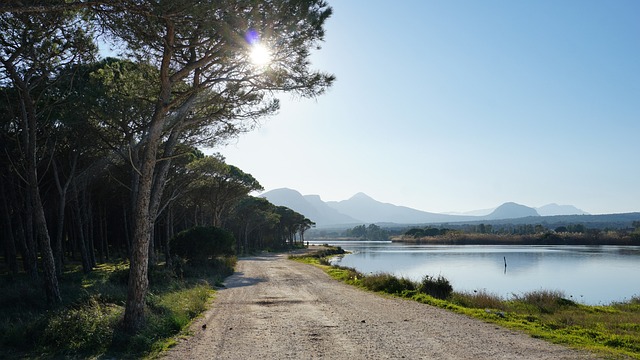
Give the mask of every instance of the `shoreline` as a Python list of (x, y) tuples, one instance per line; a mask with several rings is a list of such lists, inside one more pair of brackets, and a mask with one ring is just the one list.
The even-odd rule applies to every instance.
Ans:
[(605, 245), (628, 246), (640, 246), (640, 237), (631, 235), (622, 235), (615, 233), (587, 234), (581, 233), (545, 233), (529, 235), (497, 234), (472, 234), (451, 233), (443, 235), (429, 236), (414, 238), (416, 237), (406, 235), (391, 237), (392, 242), (416, 244), (451, 245)]

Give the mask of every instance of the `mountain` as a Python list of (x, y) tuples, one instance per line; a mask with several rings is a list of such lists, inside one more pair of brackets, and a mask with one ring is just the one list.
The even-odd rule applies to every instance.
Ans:
[(571, 205), (560, 205), (553, 203), (536, 208), (539, 215), (544, 216), (570, 215), (588, 215), (588, 213)]
[(282, 188), (269, 191), (259, 195), (268, 200), (275, 205), (280, 206), (285, 206), (305, 216), (316, 223), (317, 226), (335, 225), (342, 224), (353, 224), (362, 223), (362, 221), (340, 213), (323, 202), (319, 196), (315, 195), (310, 195), (304, 196), (296, 190), (286, 188)]
[[(587, 215), (590, 214), (574, 206), (570, 205), (560, 205), (553, 203), (542, 206), (534, 208), (540, 216), (547, 216), (570, 215)], [(490, 209), (482, 209), (470, 211), (462, 212), (447, 212), (447, 214), (452, 215), (457, 215), (478, 216), (483, 217), (487, 216), (496, 210), (496, 208), (492, 208)]]
[(405, 224), (416, 224), (441, 222), (464, 221), (474, 217), (442, 214), (426, 212), (402, 206), (399, 206), (388, 203), (383, 203), (376, 200), (363, 193), (359, 193), (347, 200), (327, 202), (327, 205), (335, 209), (339, 212), (361, 220), (366, 223), (378, 223), (385, 222)]
[(461, 212), (446, 212), (446, 214), (450, 215), (454, 215), (475, 216), (486, 216), (493, 212), (496, 208), (492, 208), (488, 209), (481, 209), (469, 211)]
[(540, 216), (536, 209), (522, 205), (512, 202), (508, 202), (501, 205), (488, 215), (483, 217), (483, 219), (492, 220), (502, 219), (521, 218), (535, 216)]
[(424, 224), (435, 223), (477, 222), (510, 219), (518, 219), (545, 216), (584, 215), (588, 213), (569, 205), (548, 204), (537, 209), (512, 202), (505, 203), (494, 209), (483, 210), (461, 214), (444, 214), (427, 212), (393, 204), (380, 202), (363, 193), (358, 193), (347, 200), (325, 202), (317, 195), (303, 195), (295, 190), (282, 188), (266, 192), (261, 195), (275, 205), (288, 207), (304, 215), (316, 223), (318, 227), (338, 226), (343, 227), (366, 223)]

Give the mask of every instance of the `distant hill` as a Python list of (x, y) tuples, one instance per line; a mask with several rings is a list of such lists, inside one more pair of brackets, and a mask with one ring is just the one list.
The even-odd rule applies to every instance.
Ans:
[(327, 202), (327, 205), (335, 209), (339, 212), (361, 220), (366, 223), (380, 223), (384, 222), (412, 224), (460, 221), (474, 218), (467, 216), (459, 216), (426, 212), (407, 207), (394, 205), (389, 203), (383, 203), (376, 200), (363, 193), (358, 193), (349, 199), (337, 202)]
[(588, 213), (569, 205), (548, 204), (537, 209), (512, 202), (505, 203), (494, 209), (479, 210), (456, 215), (426, 212), (406, 207), (378, 201), (363, 193), (359, 193), (346, 200), (325, 202), (317, 195), (303, 195), (295, 190), (283, 188), (266, 192), (260, 195), (276, 205), (286, 206), (304, 215), (316, 223), (317, 227), (329, 227), (333, 226), (344, 227), (365, 223), (408, 224), (414, 225), (425, 224), (492, 222), (507, 219), (516, 219), (530, 221), (541, 221), (541, 216), (583, 216)]
[[(570, 205), (560, 205), (553, 203), (538, 207), (533, 209), (541, 216), (547, 216), (570, 215), (587, 215), (590, 214), (574, 206)], [(481, 209), (463, 212), (449, 212), (446, 214), (453, 215), (457, 215), (476, 216), (483, 217), (487, 216), (496, 210), (496, 208), (492, 208), (488, 209)]]
[(571, 205), (560, 205), (554, 203), (548, 204), (541, 207), (536, 208), (537, 213), (542, 216), (546, 216), (569, 215), (588, 215), (588, 213)]
[(346, 215), (340, 213), (336, 210), (326, 205), (318, 195), (310, 195), (304, 196), (295, 190), (284, 188), (269, 191), (259, 195), (265, 198), (275, 205), (288, 207), (293, 210), (302, 214), (311, 220), (315, 222), (317, 226), (352, 224), (362, 223), (362, 220), (358, 220)]
[(488, 215), (483, 217), (483, 219), (491, 220), (504, 219), (520, 218), (536, 216), (540, 216), (537, 211), (533, 208), (511, 202), (507, 202), (496, 208), (493, 212)]

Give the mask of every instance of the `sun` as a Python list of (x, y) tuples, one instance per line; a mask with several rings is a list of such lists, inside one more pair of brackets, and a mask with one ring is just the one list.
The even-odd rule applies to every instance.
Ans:
[(259, 67), (263, 67), (268, 65), (271, 61), (272, 54), (269, 48), (260, 43), (255, 43), (251, 45), (250, 54), (250, 59), (252, 64)]

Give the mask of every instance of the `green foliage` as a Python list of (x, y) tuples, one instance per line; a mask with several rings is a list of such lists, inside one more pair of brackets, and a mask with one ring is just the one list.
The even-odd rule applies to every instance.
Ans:
[(80, 266), (74, 266), (72, 271), (65, 272), (61, 288), (64, 299), (69, 299), (67, 304), (52, 310), (38, 294), (37, 289), (22, 274), (20, 279), (9, 280), (6, 275), (0, 278), (0, 358), (32, 358), (36, 357), (55, 358), (140, 358), (160, 351), (199, 314), (204, 311), (213, 292), (212, 286), (233, 272), (237, 259), (232, 257), (219, 257), (198, 265), (184, 264), (184, 277), (177, 277), (161, 266), (153, 268), (150, 273), (151, 290), (146, 299), (146, 325), (133, 335), (124, 331), (122, 321), (127, 290), (128, 265), (124, 262), (99, 265), (91, 274), (83, 274)]
[(399, 294), (405, 291), (412, 291), (416, 289), (416, 284), (410, 280), (405, 278), (399, 278), (387, 273), (379, 273), (381, 274), (367, 275), (362, 280), (362, 286), (370, 290), (378, 292), (383, 292), (391, 294)]
[(528, 292), (521, 295), (514, 294), (514, 301), (534, 308), (541, 313), (552, 314), (567, 306), (576, 306), (576, 303), (570, 300), (565, 299), (564, 294), (560, 291), (541, 290)]
[(384, 241), (389, 240), (390, 235), (388, 231), (375, 224), (369, 224), (368, 226), (362, 225), (357, 226), (351, 229), (347, 229), (345, 233), (347, 237), (359, 238), (364, 240), (377, 241)]
[(433, 277), (425, 275), (422, 279), (417, 288), (419, 292), (429, 295), (438, 299), (446, 299), (450, 297), (453, 291), (453, 289), (449, 281), (441, 275), (437, 277)]
[(173, 253), (195, 263), (203, 263), (210, 259), (218, 256), (231, 255), (235, 255), (235, 239), (232, 233), (220, 228), (214, 227), (195, 227), (178, 233), (171, 241), (171, 248)]
[(494, 309), (505, 310), (506, 306), (503, 299), (499, 296), (495, 294), (489, 293), (483, 290), (479, 290), (481, 291), (457, 293), (459, 292), (453, 292), (449, 300), (453, 303), (467, 308), (482, 309)]
[(435, 228), (429, 226), (425, 228), (412, 228), (406, 231), (403, 235), (410, 236), (416, 238), (427, 237), (431, 237), (445, 234), (450, 230), (445, 228), (441, 229)]
[(100, 353), (106, 351), (111, 342), (111, 338), (118, 322), (124, 311), (123, 307), (113, 304), (99, 302), (97, 298), (92, 298), (85, 303), (79, 305), (75, 308), (65, 309), (51, 316), (40, 340), (40, 345), (52, 352), (91, 353)]

